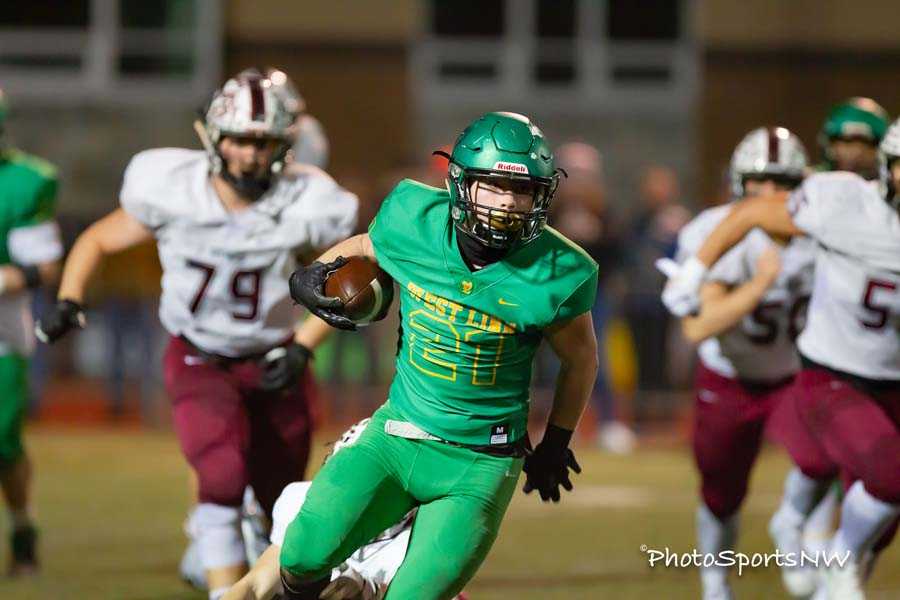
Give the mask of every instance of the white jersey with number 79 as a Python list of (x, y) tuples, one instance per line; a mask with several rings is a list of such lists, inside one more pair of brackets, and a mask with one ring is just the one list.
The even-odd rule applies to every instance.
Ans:
[(185, 337), (205, 351), (228, 356), (241, 356), (264, 351), (288, 339), (301, 314), (289, 296), (288, 279), (302, 258), (310, 258), (351, 234), (357, 223), (358, 202), (356, 196), (339, 186), (331, 177), (316, 167), (294, 164), (275, 180), (271, 189), (245, 211), (226, 212), (211, 183), (207, 155), (202, 151), (166, 148), (144, 151), (134, 156), (126, 170), (120, 199), (123, 209), (155, 233), (163, 272), (159, 319), (170, 334)]

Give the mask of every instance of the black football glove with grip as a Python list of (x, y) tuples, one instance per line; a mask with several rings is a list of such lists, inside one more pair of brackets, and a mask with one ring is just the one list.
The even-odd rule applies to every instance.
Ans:
[(325, 296), (324, 288), (326, 280), (330, 274), (347, 263), (348, 259), (338, 256), (334, 261), (324, 264), (318, 261), (314, 262), (308, 266), (298, 268), (291, 276), (289, 282), (290, 294), (294, 301), (306, 307), (315, 315), (333, 327), (346, 330), (357, 330), (356, 325), (349, 319), (338, 311), (344, 306), (339, 298)]
[(86, 320), (83, 307), (77, 302), (63, 298), (55, 304), (52, 309), (42, 316), (35, 325), (35, 335), (42, 343), (52, 344), (71, 330), (85, 328)]
[(263, 371), (259, 385), (260, 389), (271, 392), (283, 390), (295, 384), (306, 367), (313, 354), (309, 348), (297, 342), (293, 342), (287, 346), (274, 348), (266, 354), (263, 360)]
[(574, 489), (569, 477), (569, 468), (576, 473), (580, 473), (581, 469), (568, 445), (574, 432), (551, 424), (547, 428), (541, 443), (525, 458), (523, 470), (526, 474), (526, 481), (522, 490), (527, 494), (537, 489), (543, 502), (548, 500), (559, 503), (560, 497), (559, 485), (568, 491)]

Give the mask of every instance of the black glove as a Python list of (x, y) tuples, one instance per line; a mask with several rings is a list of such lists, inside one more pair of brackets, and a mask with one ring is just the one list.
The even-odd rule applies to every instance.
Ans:
[(283, 390), (296, 383), (312, 356), (312, 351), (302, 344), (293, 342), (285, 347), (277, 347), (267, 353), (263, 363), (263, 373), (260, 379), (259, 388), (265, 391), (276, 391)]
[(581, 473), (581, 468), (575, 459), (573, 452), (567, 447), (574, 432), (549, 424), (542, 441), (525, 459), (523, 470), (526, 474), (526, 481), (522, 490), (527, 494), (537, 489), (543, 502), (548, 500), (559, 503), (560, 497), (559, 485), (569, 491), (573, 490), (573, 486), (569, 478), (569, 468), (576, 473)]
[(290, 294), (294, 301), (303, 305), (315, 315), (323, 320), (333, 327), (348, 330), (356, 330), (356, 325), (339, 311), (344, 307), (340, 298), (324, 296), (324, 286), (328, 275), (348, 262), (345, 257), (339, 257), (332, 262), (325, 264), (317, 261), (306, 267), (299, 267), (291, 276), (289, 282)]
[(42, 316), (35, 325), (35, 335), (42, 342), (48, 344), (53, 343), (72, 329), (85, 327), (86, 323), (83, 307), (75, 301), (63, 299), (58, 301), (51, 310)]

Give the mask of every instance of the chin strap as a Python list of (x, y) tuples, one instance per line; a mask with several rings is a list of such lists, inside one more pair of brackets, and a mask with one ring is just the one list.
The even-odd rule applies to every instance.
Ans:
[(228, 170), (223, 168), (218, 175), (225, 181), (236, 191), (240, 194), (256, 201), (270, 189), (272, 181), (272, 177), (263, 178), (247, 177), (235, 178)]

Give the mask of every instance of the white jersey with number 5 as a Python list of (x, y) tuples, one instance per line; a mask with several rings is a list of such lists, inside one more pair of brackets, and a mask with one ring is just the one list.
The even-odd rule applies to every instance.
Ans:
[(876, 185), (849, 172), (812, 174), (790, 197), (788, 207), (796, 226), (818, 241), (814, 287), (805, 328), (798, 341), (800, 352), (812, 361), (834, 369), (870, 379), (900, 380), (900, 219), (896, 210), (885, 201)]
[(171, 335), (182, 335), (205, 351), (228, 356), (239, 356), (261, 352), (289, 338), (300, 316), (289, 295), (288, 279), (300, 256), (309, 257), (351, 234), (357, 222), (358, 198), (338, 185), (329, 175), (314, 167), (294, 164), (274, 182), (272, 189), (242, 212), (226, 212), (211, 183), (207, 155), (202, 151), (167, 148), (150, 150), (137, 154), (126, 169), (120, 199), (123, 209), (155, 233), (163, 272), (160, 317), (163, 325)]
[[(807, 238), (797, 238), (781, 250), (782, 269), (776, 280), (767, 291), (754, 311), (743, 318), (739, 324), (717, 336), (703, 340), (698, 349), (699, 358), (707, 368), (725, 377), (760, 382), (772, 382), (781, 380), (799, 371), (800, 364), (794, 341), (802, 323), (813, 279), (814, 242)], [(737, 287), (751, 280), (756, 272), (756, 263), (762, 253), (775, 243), (763, 232), (755, 228), (712, 267), (708, 275), (708, 280), (722, 283), (730, 287)], [(681, 262), (696, 252), (711, 232), (729, 213), (733, 205), (729, 204), (705, 210), (684, 227), (679, 234), (677, 259)]]

